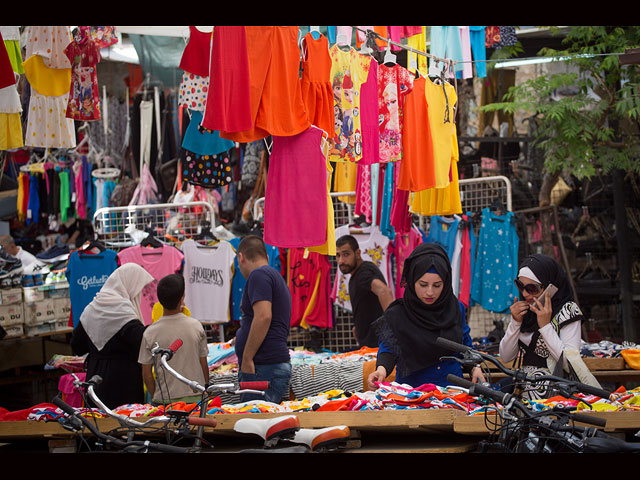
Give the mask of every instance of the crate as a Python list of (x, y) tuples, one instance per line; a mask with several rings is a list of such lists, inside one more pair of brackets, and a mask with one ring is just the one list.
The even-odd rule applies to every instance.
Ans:
[(16, 304), (4, 305), (0, 306), (0, 325), (2, 325), (7, 331), (7, 327), (25, 323), (23, 305), (20, 303)]
[(56, 317), (54, 303), (52, 299), (45, 298), (44, 300), (24, 305), (24, 323), (28, 326), (32, 326), (39, 325), (46, 321), (52, 320)]
[(1, 304), (4, 305), (14, 304), (18, 303), (22, 303), (23, 299), (22, 287), (18, 288), (13, 288), (1, 290)]
[(25, 334), (28, 336), (34, 336), (58, 331), (63, 330), (67, 328), (68, 319), (54, 319), (50, 320), (46, 320), (39, 324), (33, 325), (25, 325)]
[(10, 338), (22, 337), (24, 334), (24, 325), (25, 324), (21, 323), (20, 324), (16, 324), (7, 326), (3, 326), (4, 329), (6, 333), (5, 339)]
[(53, 307), (54, 313), (54, 318), (59, 319), (66, 318), (68, 319), (71, 312), (71, 302), (69, 297), (61, 297), (59, 298), (52, 298)]
[(32, 287), (23, 287), (22, 290), (24, 302), (29, 304), (41, 301), (46, 298), (46, 291), (36, 286)]

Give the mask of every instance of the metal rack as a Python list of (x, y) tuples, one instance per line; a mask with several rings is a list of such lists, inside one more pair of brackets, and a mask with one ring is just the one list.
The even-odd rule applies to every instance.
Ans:
[[(117, 252), (125, 248), (139, 244), (146, 235), (150, 233), (160, 242), (179, 248), (184, 241), (193, 238), (202, 232), (204, 228), (215, 228), (215, 212), (213, 207), (210, 203), (202, 201), (196, 202), (151, 204), (116, 207), (105, 207), (97, 209), (93, 217), (93, 223), (96, 239), (100, 241), (108, 248)], [(203, 324), (209, 341), (222, 341), (224, 337), (222, 325), (212, 324)]]

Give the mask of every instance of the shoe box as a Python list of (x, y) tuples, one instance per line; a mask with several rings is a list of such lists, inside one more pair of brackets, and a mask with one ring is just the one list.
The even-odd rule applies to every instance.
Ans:
[(32, 336), (67, 329), (71, 307), (68, 288), (51, 288), (34, 286), (0, 290), (0, 324), (7, 333), (6, 338), (25, 336)]

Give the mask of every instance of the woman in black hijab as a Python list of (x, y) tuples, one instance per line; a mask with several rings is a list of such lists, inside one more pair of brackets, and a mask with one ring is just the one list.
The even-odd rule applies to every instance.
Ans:
[[(463, 306), (453, 294), (451, 265), (447, 254), (439, 245), (424, 242), (416, 248), (405, 261), (403, 271), (403, 282), (405, 286), (403, 297), (394, 301), (374, 324), (378, 335), (379, 347), (375, 371), (368, 376), (369, 388), (373, 390), (396, 368), (396, 382), (410, 385), (416, 388), (424, 384), (447, 385), (447, 374), (463, 375), (461, 364), (451, 359), (440, 361), (441, 357), (455, 355), (451, 351), (436, 344), (436, 338), (442, 337), (461, 344), (471, 345), (471, 340)], [(484, 381), (480, 368), (476, 367), (471, 374), (474, 381)]]
[[(581, 370), (573, 373), (585, 383), (593, 384), (598, 382), (584, 368), (579, 356), (581, 341), (581, 322), (584, 316), (575, 301), (567, 275), (554, 258), (540, 254), (534, 254), (527, 257), (522, 261), (515, 282), (520, 292), (520, 298), (515, 298), (510, 310), (511, 318), (505, 334), (500, 343), (499, 352), (502, 362), (509, 362), (522, 354), (522, 367), (530, 374), (540, 373), (545, 374), (553, 373), (560, 359), (571, 360), (572, 365)], [(526, 390), (525, 395), (529, 398), (543, 398), (546, 394), (546, 386), (540, 383), (539, 388)], [(558, 290), (552, 298), (547, 295), (542, 299), (543, 292), (552, 283)]]

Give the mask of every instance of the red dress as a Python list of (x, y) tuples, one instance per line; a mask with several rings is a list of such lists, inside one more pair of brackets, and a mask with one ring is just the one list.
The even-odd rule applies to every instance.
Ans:
[(215, 26), (213, 33), (213, 43), (211, 49), (211, 55), (210, 86), (202, 126), (210, 130), (236, 132), (252, 128), (253, 124), (251, 113), (249, 67), (245, 26)]

